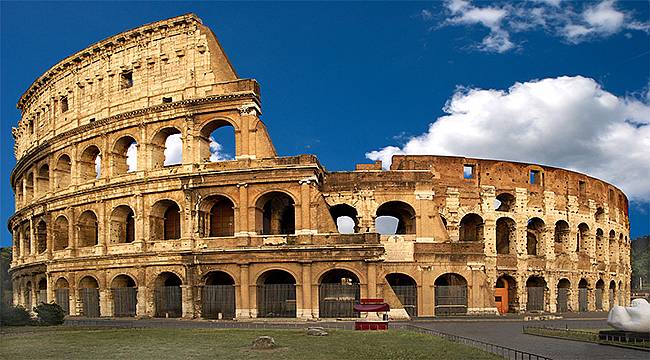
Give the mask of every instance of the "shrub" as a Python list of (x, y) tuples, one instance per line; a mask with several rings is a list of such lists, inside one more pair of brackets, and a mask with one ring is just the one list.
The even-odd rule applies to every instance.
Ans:
[(35, 312), (36, 312), (39, 324), (47, 326), (52, 325), (59, 325), (64, 323), (65, 313), (61, 306), (55, 303), (45, 304), (47, 303), (41, 303), (36, 307), (34, 308)]
[(17, 306), (8, 305), (1, 308), (0, 313), (0, 325), (7, 326), (22, 326), (29, 325), (33, 323), (33, 321), (28, 311), (24, 307), (19, 305)]

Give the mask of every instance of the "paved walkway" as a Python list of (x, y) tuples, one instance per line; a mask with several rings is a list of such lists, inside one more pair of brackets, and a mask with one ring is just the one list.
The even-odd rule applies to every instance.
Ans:
[(562, 328), (587, 329), (585, 328), (604, 329), (609, 328), (605, 319), (570, 319), (539, 321), (523, 321), (519, 320), (501, 321), (472, 321), (468, 319), (456, 321), (417, 321), (412, 324), (442, 332), (484, 341), (548, 357), (557, 360), (587, 359), (591, 360), (650, 359), (650, 353), (638, 350), (628, 349), (611, 346), (523, 334), (522, 330), (524, 325), (537, 326), (545, 326)]

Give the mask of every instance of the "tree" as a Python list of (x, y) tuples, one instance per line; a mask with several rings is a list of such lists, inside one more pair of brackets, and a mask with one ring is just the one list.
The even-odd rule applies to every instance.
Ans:
[(650, 289), (650, 236), (647, 235), (636, 239), (631, 242), (631, 255), (632, 277), (632, 288), (636, 290), (646, 290)]
[(9, 274), (9, 269), (12, 259), (12, 247), (4, 247), (0, 249), (0, 306), (10, 305), (12, 302), (12, 285), (11, 278)]

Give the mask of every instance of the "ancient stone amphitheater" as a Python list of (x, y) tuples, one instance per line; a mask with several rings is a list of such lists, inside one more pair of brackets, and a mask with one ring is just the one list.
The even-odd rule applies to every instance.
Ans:
[[(391, 305), (393, 318), (536, 311), (555, 312), (599, 310), (629, 302), (630, 252), (627, 197), (616, 187), (583, 174), (551, 167), (494, 160), (441, 156), (395, 156), (388, 172), (378, 163), (357, 165), (354, 172), (328, 172), (313, 155), (278, 156), (261, 118), (260, 87), (254, 79), (240, 79), (212, 32), (192, 13), (150, 24), (107, 38), (59, 62), (37, 79), (17, 102), (23, 117), (13, 131), (17, 164), (11, 175), (17, 209), (7, 224), (13, 235), (12, 277), (15, 303), (31, 307), (40, 302), (56, 301), (73, 316), (141, 316), (238, 319), (262, 317), (337, 318), (355, 317), (351, 305), (360, 298), (383, 298)], [(235, 159), (222, 161), (211, 158), (211, 133), (224, 127), (233, 129)], [(175, 136), (183, 155), (176, 161), (171, 160), (169, 139)]]

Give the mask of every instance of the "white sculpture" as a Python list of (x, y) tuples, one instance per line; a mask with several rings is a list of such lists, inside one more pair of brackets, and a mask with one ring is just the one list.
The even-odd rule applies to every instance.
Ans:
[(630, 307), (614, 306), (610, 311), (608, 317), (608, 324), (618, 330), (638, 332), (650, 332), (650, 303), (644, 299), (633, 299)]

